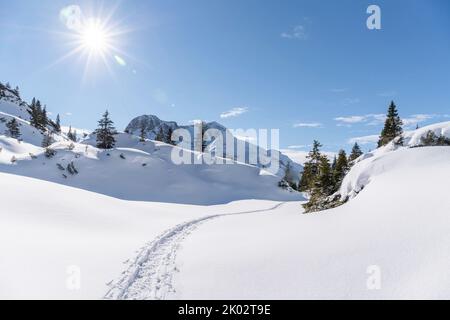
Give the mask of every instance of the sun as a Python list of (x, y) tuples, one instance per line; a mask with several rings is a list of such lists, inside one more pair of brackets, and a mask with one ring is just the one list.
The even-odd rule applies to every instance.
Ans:
[(99, 20), (93, 19), (89, 19), (83, 27), (80, 33), (80, 41), (83, 48), (91, 53), (105, 53), (110, 46), (108, 32), (102, 26)]
[(122, 47), (125, 35), (133, 31), (133, 29), (122, 24), (123, 21), (115, 16), (116, 5), (108, 12), (97, 11), (92, 8), (88, 9), (90, 15), (86, 15), (78, 5), (71, 5), (60, 10), (60, 19), (64, 26), (67, 28), (68, 32), (61, 32), (63, 38), (71, 50), (51, 64), (50, 67), (75, 56), (79, 57), (79, 62), (84, 63), (83, 82), (96, 74), (100, 74), (106, 69), (114, 78), (114, 65), (123, 68), (129, 67), (126, 59), (131, 57)]

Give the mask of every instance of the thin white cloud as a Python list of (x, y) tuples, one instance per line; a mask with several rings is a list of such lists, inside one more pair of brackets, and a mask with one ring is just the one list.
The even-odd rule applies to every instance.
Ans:
[[(309, 153), (309, 151), (305, 151), (288, 149), (281, 149), (280, 151), (285, 155), (289, 157), (290, 159), (296, 163), (302, 164), (302, 165), (308, 160), (307, 157)], [(322, 151), (322, 154), (326, 155), (331, 162), (336, 154), (335, 152), (326, 151)]]
[(70, 112), (66, 112), (65, 115), (67, 116), (71, 116), (74, 115)]
[(292, 146), (288, 146), (287, 148), (292, 150), (293, 149), (303, 149), (309, 147), (309, 145), (290, 145)]
[(221, 113), (220, 117), (221, 119), (225, 119), (233, 117), (237, 117), (249, 111), (247, 107), (236, 107), (232, 109), (225, 112)]
[(306, 40), (308, 37), (308, 33), (307, 35), (306, 29), (304, 25), (297, 25), (289, 32), (283, 32), (281, 35), (282, 38), (289, 39)]
[(386, 119), (386, 115), (384, 114), (372, 114), (370, 115), (371, 121), (366, 124), (368, 125), (372, 125), (374, 126), (379, 125), (384, 123)]
[(378, 143), (379, 137), (378, 135), (369, 135), (367, 136), (355, 137), (348, 140), (348, 144), (352, 144), (357, 143), (362, 145)]
[(315, 123), (297, 123), (292, 126), (295, 128), (317, 128), (322, 127), (322, 125), (321, 123), (317, 123), (313, 122)]
[(360, 115), (348, 116), (338, 117), (334, 119), (335, 121), (339, 122), (337, 126), (348, 126), (353, 124), (364, 123), (367, 125), (378, 125), (383, 123), (385, 119), (385, 115), (383, 114), (368, 114), (366, 115)]
[(426, 121), (435, 117), (435, 115), (429, 114), (414, 114), (416, 115), (411, 115), (410, 117), (402, 119), (404, 126), (410, 126), (415, 125), (422, 122)]
[(338, 117), (334, 119), (336, 121), (345, 123), (349, 123), (351, 124), (363, 122), (366, 120), (366, 116), (349, 116), (345, 117)]

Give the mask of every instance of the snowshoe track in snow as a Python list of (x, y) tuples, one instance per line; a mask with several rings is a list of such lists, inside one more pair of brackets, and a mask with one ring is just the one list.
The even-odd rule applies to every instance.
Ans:
[(162, 300), (166, 298), (168, 294), (176, 292), (173, 286), (173, 274), (178, 271), (175, 263), (178, 249), (182, 241), (201, 224), (207, 221), (215, 219), (219, 217), (267, 212), (275, 210), (285, 203), (280, 203), (270, 208), (264, 209), (233, 213), (227, 213), (207, 216), (178, 225), (168, 230), (159, 236), (149, 244), (142, 248), (127, 270), (123, 272), (121, 277), (116, 281), (109, 284), (110, 288), (104, 298), (110, 300)]

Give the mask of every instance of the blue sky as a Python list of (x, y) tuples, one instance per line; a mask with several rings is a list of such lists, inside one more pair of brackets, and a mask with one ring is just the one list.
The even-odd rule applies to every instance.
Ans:
[[(35, 96), (45, 103), (53, 114), (60, 113), (64, 124), (82, 128), (94, 128), (101, 113), (108, 107), (118, 128), (122, 130), (133, 117), (143, 114), (155, 114), (166, 120), (174, 120), (183, 124), (195, 119), (215, 120), (231, 128), (280, 128), (281, 148), (308, 147), (313, 139), (319, 139), (327, 151), (348, 148), (350, 139), (363, 137), (362, 142), (379, 133), (385, 112), (391, 99), (396, 102), (402, 115), (411, 126), (448, 120), (450, 96), (450, 2), (446, 0), (421, 0), (373, 1), (351, 0), (333, 1), (183, 0), (140, 1), (136, 0), (115, 1), (0, 0), (0, 81), (19, 86), (24, 97), (28, 100)], [(85, 56), (78, 54), (54, 64), (74, 47), (71, 41), (73, 34), (60, 19), (60, 10), (69, 5), (78, 5), (86, 17), (103, 17), (114, 9), (109, 25), (128, 32), (113, 38), (120, 52), (105, 52), (111, 71), (98, 58), (84, 76)], [(382, 14), (382, 30), (370, 30), (366, 28), (367, 8), (371, 4), (379, 4)], [(114, 53), (126, 61), (126, 67), (115, 60)], [(374, 147), (367, 143), (366, 149)]]

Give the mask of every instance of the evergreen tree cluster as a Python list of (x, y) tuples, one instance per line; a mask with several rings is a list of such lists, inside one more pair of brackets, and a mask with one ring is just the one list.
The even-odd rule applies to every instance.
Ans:
[(333, 207), (340, 204), (339, 197), (329, 198), (338, 191), (344, 178), (350, 169), (351, 159), (355, 159), (360, 156), (359, 152), (361, 152), (359, 147), (356, 143), (349, 158), (344, 150), (340, 150), (337, 156), (331, 165), (327, 156), (322, 154), (320, 150), (322, 146), (319, 141), (314, 141), (312, 149), (308, 155), (299, 185), (299, 190), (310, 194), (310, 201), (304, 205), (306, 212), (313, 212)]
[(7, 122), (6, 125), (7, 129), (7, 133), (10, 137), (15, 139), (19, 139), (21, 135), (18, 121), (14, 118)]
[(45, 131), (48, 125), (51, 123), (48, 118), (47, 115), (46, 106), (42, 107), (42, 106), (40, 101), (33, 98), (31, 104), (29, 105), (28, 112), (30, 115), (30, 125), (31, 125), (41, 131)]
[(439, 136), (434, 132), (430, 130), (429, 130), (426, 135), (421, 138), (421, 142), (420, 146), (450, 146), (450, 139), (443, 135), (439, 135)]

